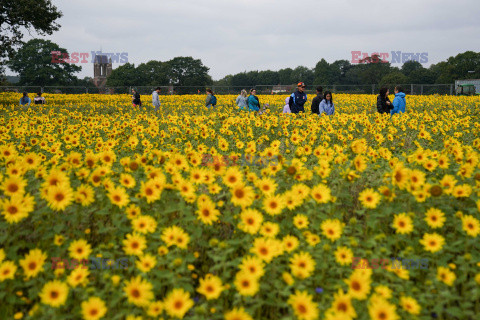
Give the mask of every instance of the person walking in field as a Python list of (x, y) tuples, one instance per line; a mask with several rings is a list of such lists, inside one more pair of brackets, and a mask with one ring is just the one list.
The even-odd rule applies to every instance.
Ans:
[(291, 113), (291, 112), (289, 104), (290, 97), (287, 97), (285, 100), (285, 106), (283, 108), (283, 113)]
[(311, 106), (311, 112), (315, 114), (319, 114), (319, 106), (324, 97), (323, 96), (323, 89), (320, 85), (316, 88), (316, 92), (317, 94), (315, 98), (313, 98)]
[(388, 97), (389, 93), (389, 89), (386, 87), (382, 87), (379, 92), (379, 94), (377, 97), (377, 109), (380, 114), (389, 113), (393, 108), (393, 106), (391, 102)]
[(403, 88), (400, 86), (396, 86), (394, 90), (395, 96), (394, 100), (393, 101), (393, 107), (390, 112), (391, 115), (398, 113), (403, 113), (405, 112), (406, 104), (405, 94)]
[(291, 94), (289, 102), (291, 113), (295, 113), (304, 112), (304, 104), (305, 104), (307, 100), (307, 96), (305, 92), (304, 93), (306, 86), (303, 82), (299, 82), (297, 86), (297, 90), (293, 93)]
[(24, 92), (22, 97), (19, 102), (20, 107), (21, 106), (25, 106), (25, 104), (28, 108), (29, 104), (30, 106), (31, 100), (28, 96), (28, 93), (26, 92)]
[(133, 107), (139, 107), (141, 110), (142, 106), (140, 95), (135, 89), (132, 89), (132, 103)]
[(36, 97), (34, 99), (34, 103), (35, 105), (40, 104), (45, 104), (46, 102), (45, 98), (41, 96), (43, 94), (40, 92), (38, 92)]
[(159, 96), (161, 89), (162, 88), (158, 87), (152, 92), (152, 105), (154, 106), (155, 110), (155, 112), (158, 112), (161, 104), (159, 98)]
[(250, 91), (250, 95), (247, 100), (248, 104), (248, 110), (251, 111), (259, 111), (260, 109), (260, 103), (258, 98), (256, 95), (256, 89), (251, 89)]
[(248, 99), (247, 95), (247, 91), (243, 89), (240, 94), (236, 99), (236, 103), (240, 110), (246, 110), (248, 109), (248, 105), (247, 100)]
[(206, 91), (207, 95), (205, 104), (207, 108), (214, 107), (215, 107), (217, 103), (217, 99), (214, 94), (212, 90), (211, 89), (207, 89)]
[(321, 116), (323, 112), (324, 113), (327, 115), (333, 115), (335, 111), (332, 94), (330, 91), (326, 91), (324, 95), (324, 99), (320, 102), (319, 109), (319, 116)]

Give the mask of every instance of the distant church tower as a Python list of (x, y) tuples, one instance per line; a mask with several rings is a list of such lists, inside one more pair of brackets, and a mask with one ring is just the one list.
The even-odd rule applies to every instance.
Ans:
[(94, 76), (93, 81), (96, 87), (105, 87), (106, 81), (107, 81), (107, 77), (111, 74), (112, 70), (112, 66), (111, 57), (110, 59), (105, 55), (97, 55), (95, 56), (94, 65)]

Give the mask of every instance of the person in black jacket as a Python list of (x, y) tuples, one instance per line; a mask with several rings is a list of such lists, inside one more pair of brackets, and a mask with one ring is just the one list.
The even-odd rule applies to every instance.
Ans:
[(380, 114), (386, 113), (390, 113), (390, 110), (394, 108), (391, 102), (388, 97), (389, 93), (389, 89), (386, 87), (382, 87), (380, 90), (379, 94), (377, 97), (377, 109)]
[(141, 100), (140, 98), (140, 94), (134, 89), (132, 89), (132, 105), (135, 107), (139, 107), (141, 110), (142, 106)]
[(320, 103), (323, 99), (323, 88), (320, 86), (319, 85), (316, 89), (317, 96), (312, 100), (311, 109), (312, 113), (317, 114), (319, 114), (319, 107)]

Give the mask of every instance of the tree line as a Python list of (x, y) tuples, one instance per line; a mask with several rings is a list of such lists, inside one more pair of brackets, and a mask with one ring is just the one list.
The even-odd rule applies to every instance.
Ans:
[(467, 79), (480, 78), (480, 52), (466, 51), (444, 61), (425, 68), (420, 62), (412, 60), (404, 63), (400, 68), (393, 66), (388, 62), (378, 62), (378, 56), (367, 57), (355, 65), (346, 60), (338, 60), (329, 64), (325, 59), (321, 59), (313, 68), (299, 66), (293, 69), (287, 68), (276, 71), (269, 70), (263, 71), (251, 71), (228, 75), (214, 83), (219, 86), (228, 86), (251, 87), (255, 85), (289, 85), (301, 81), (310, 84), (333, 85), (363, 85), (410, 84), (449, 84), (458, 79)]
[[(302, 66), (281, 69), (277, 71), (268, 70), (262, 71), (249, 71), (227, 76), (215, 82), (208, 73), (209, 68), (203, 64), (201, 60), (190, 57), (176, 57), (168, 61), (160, 61), (152, 60), (138, 65), (126, 63), (114, 69), (107, 79), (107, 86), (115, 87), (126, 86), (174, 86), (177, 93), (197, 92), (210, 85), (248, 88), (258, 85), (289, 85), (302, 81), (308, 84), (335, 85), (354, 85), (419, 84), (447, 84), (452, 83), (457, 79), (469, 79), (480, 78), (480, 52), (467, 51), (426, 68), (418, 61), (407, 61), (400, 68), (393, 66), (388, 62), (378, 62), (378, 56), (367, 57), (357, 64), (353, 64), (346, 60), (338, 60), (329, 64), (325, 59), (321, 59), (313, 68)], [(94, 86), (91, 78), (80, 79), (74, 75), (81, 70), (80, 66), (68, 63), (53, 63), (52, 58), (52, 51), (68, 54), (67, 50), (48, 40), (33, 39), (21, 46), (6, 63), (12, 70), (18, 73), (20, 78), (19, 85), (28, 86)], [(92, 64), (86, 64), (89, 67), (93, 68)]]

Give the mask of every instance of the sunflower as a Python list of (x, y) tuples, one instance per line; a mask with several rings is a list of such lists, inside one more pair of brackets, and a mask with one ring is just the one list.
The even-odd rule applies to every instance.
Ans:
[(338, 219), (327, 219), (321, 223), (322, 234), (333, 242), (341, 237), (344, 225), (345, 224), (341, 223)]
[(328, 186), (327, 186), (323, 184), (319, 184), (315, 186), (310, 190), (310, 193), (313, 199), (318, 203), (328, 203), (331, 199), (331, 192)]
[(47, 258), (47, 254), (42, 252), (40, 249), (31, 249), (24, 259), (20, 260), (19, 263), (22, 268), (27, 279), (34, 277), (36, 277), (39, 272), (43, 271), (43, 267), (44, 263)]
[(61, 211), (65, 210), (67, 206), (69, 206), (74, 199), (74, 194), (72, 189), (67, 185), (56, 185), (51, 187), (48, 187), (47, 198), (48, 205), (54, 210)]
[(242, 174), (236, 167), (232, 167), (228, 168), (223, 176), (223, 183), (228, 187), (233, 188), (236, 184), (243, 183), (242, 180), (243, 175)]
[(390, 303), (382, 298), (379, 297), (374, 299), (370, 299), (368, 306), (368, 310), (371, 320), (398, 320), (399, 318), (396, 312), (396, 306)]
[(50, 187), (62, 185), (70, 185), (70, 181), (66, 173), (62, 171), (57, 169), (54, 169), (49, 172), (49, 174), (45, 177), (45, 181), (42, 185), (42, 187)]
[(253, 320), (253, 318), (247, 313), (243, 307), (239, 308), (235, 308), (225, 313), (224, 316), (225, 320)]
[(296, 290), (294, 294), (290, 295), (288, 302), (292, 307), (297, 318), (301, 320), (313, 320), (318, 318), (318, 305), (313, 301), (313, 297), (306, 292), (307, 291), (302, 291)]
[(137, 262), (136, 260), (136, 265), (138, 269), (144, 273), (148, 273), (151, 269), (155, 267), (156, 263), (156, 257), (150, 254), (146, 254), (142, 256), (141, 256)]
[(336, 262), (340, 264), (341, 265), (351, 265), (353, 260), (353, 253), (351, 249), (347, 247), (343, 246), (341, 246), (337, 248), (335, 252), (335, 256)]
[(215, 299), (219, 298), (220, 295), (224, 289), (221, 279), (219, 277), (209, 274), (204, 278), (199, 280), (199, 286), (196, 291), (205, 296), (207, 300)]
[(190, 294), (182, 289), (173, 289), (166, 297), (163, 302), (164, 308), (169, 316), (179, 318), (183, 318), (185, 314), (194, 304), (193, 300), (190, 298)]
[(402, 214), (398, 214), (394, 215), (394, 219), (392, 225), (392, 226), (396, 231), (397, 234), (408, 234), (412, 232), (413, 230), (413, 223), (411, 217), (409, 216), (405, 213), (400, 213)]
[(259, 258), (268, 263), (276, 256), (282, 253), (283, 247), (282, 243), (276, 239), (268, 238), (256, 238), (254, 241), (253, 246), (249, 251), (256, 254)]
[(96, 320), (100, 319), (106, 314), (107, 310), (107, 308), (104, 301), (100, 298), (96, 297), (91, 297), (87, 300), (82, 302), (81, 305), (82, 312), (83, 318), (85, 320)]
[(302, 214), (296, 214), (298, 215), (294, 216), (293, 221), (294, 225), (299, 229), (307, 228), (309, 224), (309, 221), (307, 216)]
[(0, 282), (2, 282), (7, 279), (13, 279), (17, 269), (17, 267), (13, 261), (9, 261), (7, 260), (0, 263)]
[(146, 198), (147, 202), (147, 203), (151, 203), (155, 201), (160, 199), (161, 195), (161, 191), (156, 187), (156, 182), (153, 180), (149, 180), (145, 182), (143, 181), (141, 182), (140, 193), (142, 197)]
[(297, 237), (290, 235), (286, 235), (282, 240), (284, 246), (284, 250), (287, 252), (290, 252), (296, 249), (299, 245), (299, 240)]
[(444, 245), (445, 241), (444, 237), (436, 233), (426, 233), (420, 241), (420, 242), (424, 247), (425, 250), (434, 253), (442, 249), (443, 245)]
[(260, 228), (263, 222), (263, 216), (258, 210), (254, 209), (243, 209), (239, 216), (240, 220), (240, 221), (238, 225), (239, 229), (247, 233), (252, 234), (256, 234)]
[(85, 286), (88, 282), (89, 270), (82, 267), (80, 268), (74, 269), (67, 278), (67, 282), (71, 287), (75, 287), (79, 285)]
[(79, 203), (83, 206), (87, 206), (94, 202), (95, 200), (95, 196), (93, 188), (90, 186), (85, 184), (81, 184), (76, 190), (74, 195), (75, 201)]
[(146, 215), (140, 215), (138, 216), (132, 220), (132, 227), (134, 231), (140, 233), (144, 234), (151, 233), (155, 232), (157, 225), (157, 223), (153, 217)]
[(307, 278), (311, 276), (315, 269), (315, 265), (316, 265), (315, 261), (312, 257), (308, 252), (301, 252), (296, 254), (290, 258), (290, 265), (291, 273), (298, 278), (303, 279)]
[(0, 187), (1, 190), (3, 190), (4, 194), (8, 196), (20, 195), (24, 195), (26, 184), (27, 186), (27, 181), (21, 177), (19, 176), (10, 176), (5, 179)]
[(232, 204), (236, 206), (239, 206), (243, 208), (250, 206), (253, 202), (255, 198), (255, 193), (252, 187), (239, 183), (234, 186), (230, 191), (232, 195), (231, 200)]
[(109, 190), (107, 195), (111, 202), (113, 204), (119, 207), (120, 208), (127, 206), (130, 200), (128, 195), (125, 189), (119, 186), (120, 187), (115, 187)]
[(266, 213), (272, 215), (272, 216), (279, 215), (282, 211), (285, 206), (284, 198), (282, 196), (278, 195), (269, 195), (264, 199), (263, 204), (263, 208)]
[(241, 265), (240, 263), (239, 267), (240, 271), (245, 272), (251, 274), (256, 280), (264, 275), (265, 271), (264, 269), (265, 265), (262, 260), (257, 257), (253, 256), (247, 256), (242, 259)]
[(186, 249), (189, 241), (189, 235), (185, 232), (184, 232), (182, 228), (176, 226), (172, 226), (167, 228), (163, 230), (161, 237), (162, 241), (163, 241), (169, 246), (175, 245), (179, 247), (179, 248)]
[(275, 237), (278, 233), (280, 230), (280, 228), (278, 224), (271, 222), (264, 222), (262, 226), (261, 227), (260, 234), (265, 237)]
[(236, 287), (239, 294), (243, 296), (251, 296), (255, 295), (258, 291), (259, 290), (259, 286), (258, 279), (251, 274), (251, 273), (243, 271), (239, 271), (236, 275), (234, 282), (235, 287)]
[(440, 228), (444, 225), (445, 219), (446, 221), (445, 215), (441, 210), (434, 208), (429, 208), (425, 214), (426, 216), (424, 220), (426, 221), (429, 226), (430, 227), (434, 229), (436, 228)]
[(133, 204), (131, 204), (124, 210), (126, 210), (126, 214), (128, 219), (133, 220), (137, 217), (140, 216), (141, 212), (141, 208)]
[(147, 309), (147, 315), (151, 317), (155, 318), (159, 317), (163, 310), (163, 302), (161, 301), (157, 301), (150, 303), (150, 304)]
[(366, 189), (361, 192), (360, 193), (358, 198), (364, 207), (367, 208), (373, 209), (377, 207), (380, 201), (380, 194), (375, 191), (371, 188), (367, 188), (369, 189)]
[(409, 169), (404, 167), (403, 164), (399, 163), (394, 167), (392, 174), (392, 184), (396, 185), (397, 186), (401, 189), (405, 188), (409, 179), (410, 171)]
[(201, 184), (205, 182), (205, 175), (207, 171), (205, 169), (201, 168), (192, 168), (190, 172), (190, 181), (191, 181), (195, 184)]
[(2, 214), (7, 222), (11, 224), (13, 223), (17, 223), (22, 220), (28, 217), (29, 214), (26, 207), (23, 204), (23, 199), (22, 195), (18, 194), (13, 196), (9, 199), (7, 198), (3, 200), (2, 207)]
[(352, 319), (357, 317), (355, 310), (351, 302), (351, 298), (348, 294), (344, 294), (342, 290), (338, 290), (338, 292), (334, 294), (334, 300), (330, 309), (327, 310), (326, 313), (333, 313), (341, 319)]
[(90, 245), (87, 241), (83, 239), (79, 239), (72, 242), (68, 248), (70, 257), (78, 260), (87, 259), (88, 259), (92, 251)]
[(135, 179), (129, 174), (125, 173), (122, 173), (120, 176), (119, 180), (122, 186), (126, 187), (127, 188), (131, 188), (135, 187), (136, 183)]
[(145, 237), (137, 233), (132, 233), (134, 234), (127, 234), (125, 239), (122, 241), (124, 246), (123, 248), (124, 252), (128, 255), (135, 255), (139, 256), (143, 255), (143, 251), (147, 246)]
[[(370, 286), (371, 282), (370, 278), (371, 277), (356, 271), (364, 271), (362, 270), (355, 270), (349, 278), (349, 279), (345, 280), (349, 287), (349, 293), (352, 298), (360, 300), (365, 300), (370, 292)], [(370, 271), (370, 269), (365, 269)]]
[(378, 285), (380, 286), (375, 287), (374, 292), (385, 299), (390, 299), (392, 296), (392, 290), (388, 288), (389, 287), (382, 285)]
[(154, 297), (153, 290), (152, 292), (153, 287), (151, 283), (144, 279), (139, 276), (134, 278), (132, 277), (129, 281), (125, 281), (125, 286), (123, 290), (126, 294), (129, 302), (137, 306), (141, 307), (148, 306), (150, 302)]
[(456, 279), (456, 276), (454, 272), (452, 272), (449, 268), (440, 266), (437, 270), (437, 280), (440, 281), (441, 281), (451, 287)]
[(277, 188), (277, 184), (274, 179), (266, 177), (265, 177), (261, 179), (260, 179), (255, 182), (255, 184), (260, 190), (266, 196), (274, 194)]
[(421, 310), (421, 308), (417, 301), (414, 298), (406, 296), (402, 296), (401, 298), (400, 296), (400, 304), (404, 310), (405, 310), (409, 313), (415, 315), (419, 315)]
[(42, 303), (49, 305), (52, 307), (58, 307), (64, 305), (68, 296), (69, 289), (66, 283), (56, 280), (45, 283), (39, 295)]
[(467, 234), (468, 235), (472, 237), (477, 237), (480, 232), (480, 221), (474, 217), (470, 215), (463, 215), (461, 219), (462, 219), (462, 228)]
[(220, 213), (220, 211), (215, 208), (215, 205), (211, 200), (200, 203), (198, 203), (198, 210), (196, 211), (197, 217), (202, 222), (207, 225), (212, 225), (212, 223), (218, 221)]
[(464, 185), (459, 185), (454, 187), (452, 191), (452, 195), (457, 198), (465, 198), (470, 196), (472, 192), (472, 190), (471, 186), (467, 184), (462, 184)]

